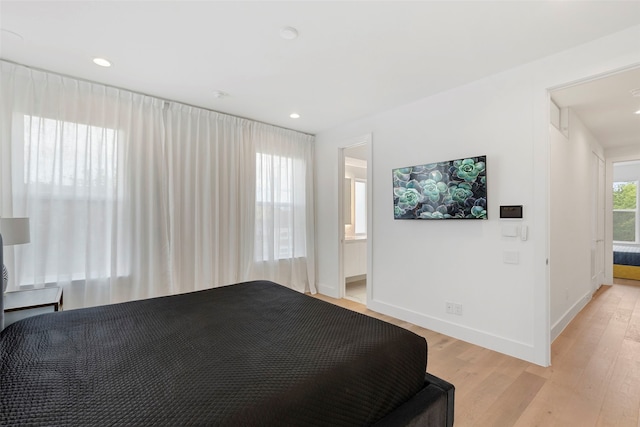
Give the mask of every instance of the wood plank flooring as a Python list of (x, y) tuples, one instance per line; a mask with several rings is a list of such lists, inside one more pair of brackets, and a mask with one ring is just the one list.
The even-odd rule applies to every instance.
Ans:
[(426, 338), (429, 344), (428, 371), (454, 384), (456, 388), (455, 427), (489, 427), (514, 426), (522, 427), (541, 426), (583, 427), (596, 426), (625, 426), (640, 427), (640, 282), (615, 278), (614, 284), (601, 287), (592, 300), (576, 317), (552, 344), (552, 366), (545, 368), (471, 344), (368, 310), (364, 305), (348, 300), (338, 300), (320, 295), (316, 297), (358, 312), (387, 321), (410, 330)]

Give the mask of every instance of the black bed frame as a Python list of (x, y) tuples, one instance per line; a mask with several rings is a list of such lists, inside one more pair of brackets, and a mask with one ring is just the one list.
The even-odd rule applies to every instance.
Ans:
[(417, 426), (441, 426), (452, 427), (454, 422), (454, 399), (455, 389), (453, 385), (448, 382), (426, 372), (423, 389), (405, 403), (379, 421), (373, 426), (378, 427)]
[[(453, 385), (429, 373), (425, 373), (423, 386), (418, 393), (374, 424), (377, 427), (418, 426), (443, 426), (452, 427), (454, 420), (454, 399), (455, 389)], [(0, 265), (3, 261), (2, 238), (0, 234)], [(2, 295), (0, 295), (0, 315), (3, 315), (2, 306)], [(3, 317), (0, 317), (0, 332), (3, 327)]]

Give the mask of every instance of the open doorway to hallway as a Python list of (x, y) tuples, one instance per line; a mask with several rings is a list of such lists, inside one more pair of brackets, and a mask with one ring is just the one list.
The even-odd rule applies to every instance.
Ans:
[(553, 341), (589, 301), (600, 285), (612, 283), (613, 275), (612, 197), (613, 187), (613, 161), (635, 155), (640, 159), (640, 121), (635, 112), (640, 110), (640, 97), (633, 96), (640, 80), (640, 66), (598, 76), (551, 90), (550, 160), (549, 265), (551, 341)]

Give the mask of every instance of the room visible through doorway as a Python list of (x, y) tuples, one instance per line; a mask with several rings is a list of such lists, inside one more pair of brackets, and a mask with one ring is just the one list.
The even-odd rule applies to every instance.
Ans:
[(344, 176), (343, 220), (342, 271), (343, 297), (363, 304), (367, 304), (367, 265), (369, 237), (367, 232), (369, 228), (368, 219), (368, 157), (370, 148), (368, 141), (356, 143), (343, 148), (344, 169), (343, 167)]

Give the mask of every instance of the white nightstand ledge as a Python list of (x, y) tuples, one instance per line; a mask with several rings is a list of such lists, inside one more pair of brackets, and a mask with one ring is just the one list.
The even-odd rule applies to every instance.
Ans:
[(48, 287), (44, 288), (4, 293), (4, 324), (5, 328), (12, 323), (25, 318), (37, 315), (61, 310), (63, 302), (63, 292), (61, 287)]

